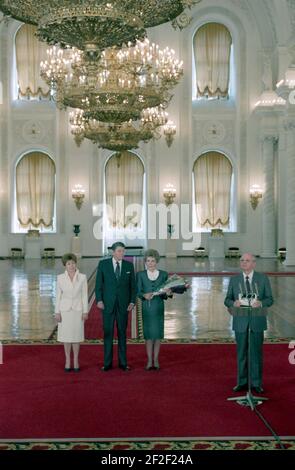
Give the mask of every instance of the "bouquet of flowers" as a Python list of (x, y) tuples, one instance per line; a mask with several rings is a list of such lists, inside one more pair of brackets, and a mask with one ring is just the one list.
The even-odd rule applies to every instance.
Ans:
[[(168, 278), (160, 287), (157, 291), (153, 292), (153, 296), (157, 296), (158, 295), (164, 298), (167, 298), (167, 292), (169, 292), (181, 294), (185, 292), (189, 286), (189, 285), (186, 280), (182, 277), (176, 274), (174, 274)], [(172, 296), (171, 294), (170, 297)]]

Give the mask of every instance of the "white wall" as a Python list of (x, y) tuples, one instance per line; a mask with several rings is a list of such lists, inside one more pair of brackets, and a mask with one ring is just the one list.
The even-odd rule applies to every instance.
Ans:
[[(177, 203), (191, 203), (191, 174), (195, 158), (206, 150), (219, 150), (231, 158), (235, 171), (236, 182), (237, 232), (225, 234), (226, 246), (234, 245), (257, 254), (261, 252), (262, 217), (263, 203), (254, 212), (249, 203), (248, 191), (251, 184), (262, 182), (262, 159), (259, 121), (253, 112), (255, 103), (262, 90), (261, 50), (269, 47), (273, 48), (273, 70), (281, 69), (282, 53), (286, 58), (286, 49), (283, 40), (290, 45), (286, 26), (274, 16), (270, 19), (268, 11), (264, 10), (264, 2), (242, 2), (235, 0), (206, 0), (192, 10), (193, 19), (189, 26), (180, 32), (167, 25), (151, 29), (150, 38), (162, 46), (171, 46), (185, 63), (185, 75), (181, 83), (175, 90), (174, 98), (168, 109), (170, 118), (177, 124), (177, 134), (173, 146), (168, 148), (164, 139), (143, 145), (137, 150), (146, 165), (148, 203), (162, 203), (162, 188), (168, 183), (173, 183), (177, 190)], [(19, 24), (11, 19), (7, 25), (0, 23), (0, 78), (2, 85), (2, 101), (0, 100), (0, 256), (7, 256), (11, 246), (24, 246), (24, 235), (11, 234), (11, 214), (13, 199), (13, 175), (15, 162), (25, 151), (37, 149), (47, 152), (55, 161), (57, 170), (57, 234), (42, 235), (44, 246), (54, 246), (59, 255), (70, 250), (73, 224), (81, 224), (82, 252), (84, 256), (102, 255), (102, 244), (93, 237), (92, 228), (96, 219), (93, 215), (93, 206), (102, 202), (103, 194), (103, 169), (110, 152), (101, 150), (86, 140), (78, 149), (69, 131), (67, 112), (57, 111), (53, 103), (41, 102), (12, 102), (13, 55), (13, 38)], [(226, 102), (192, 103), (192, 36), (197, 27), (207, 21), (223, 22), (231, 31), (234, 43), (237, 93), (234, 101)], [(280, 136), (277, 163), (278, 246), (285, 244), (284, 215), (286, 200), (284, 153), (284, 130), (278, 123), (278, 132)], [(76, 209), (71, 197), (71, 189), (77, 183), (82, 184), (86, 191), (86, 199), (80, 211)], [(214, 139), (207, 133), (211, 123), (217, 124), (221, 130), (221, 137)], [(165, 254), (166, 246), (165, 241), (150, 240), (149, 246), (158, 248), (161, 254)], [(30, 135), (32, 123), (38, 124), (39, 132), (37, 136)], [(178, 256), (191, 254), (182, 250), (182, 239), (177, 246)], [(288, 18), (286, 4), (282, 1), (282, 13)], [(202, 237), (202, 244), (206, 246), (209, 237), (205, 233)]]

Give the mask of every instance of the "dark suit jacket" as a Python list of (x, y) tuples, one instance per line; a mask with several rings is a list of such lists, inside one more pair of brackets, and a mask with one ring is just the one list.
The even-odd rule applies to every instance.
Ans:
[[(265, 274), (254, 271), (252, 281), (252, 291), (258, 291), (258, 298), (262, 303), (262, 309), (258, 309), (252, 317), (251, 326), (252, 331), (256, 332), (260, 332), (267, 329), (266, 308), (271, 306), (273, 302), (272, 292), (269, 280)], [(243, 273), (231, 278), (228, 288), (227, 294), (224, 303), (229, 309), (230, 313), (232, 312), (234, 301), (239, 299), (239, 295), (241, 291), (245, 294), (245, 290)], [(233, 315), (233, 330), (241, 333), (247, 331), (249, 321), (249, 317), (247, 315), (245, 310), (245, 315)], [(260, 310), (261, 314), (259, 316), (259, 310)]]
[(130, 303), (135, 303), (136, 295), (136, 290), (134, 268), (133, 264), (125, 260), (122, 259), (121, 274), (118, 282), (114, 272), (112, 258), (108, 258), (100, 261), (98, 265), (96, 280), (96, 286), (95, 290), (96, 298), (96, 302), (103, 301), (104, 305), (104, 313), (112, 313), (116, 300), (118, 301), (119, 309), (122, 313), (126, 312), (127, 308)]

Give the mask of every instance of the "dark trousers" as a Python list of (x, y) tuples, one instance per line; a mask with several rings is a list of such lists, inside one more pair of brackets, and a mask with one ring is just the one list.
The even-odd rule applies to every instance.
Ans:
[(119, 365), (124, 367), (127, 365), (126, 350), (126, 333), (128, 321), (128, 311), (124, 312), (120, 311), (118, 303), (116, 301), (113, 311), (110, 313), (103, 313), (104, 344), (104, 367), (108, 367), (112, 365), (113, 355), (113, 346), (114, 326), (116, 320), (118, 335), (118, 361)]
[[(250, 348), (251, 370), (251, 386), (256, 387), (262, 387), (263, 358), (263, 346), (264, 332), (256, 332), (250, 331)], [(248, 332), (243, 333), (235, 332), (236, 341), (237, 345), (237, 357), (238, 373), (237, 384), (242, 386), (248, 384)]]

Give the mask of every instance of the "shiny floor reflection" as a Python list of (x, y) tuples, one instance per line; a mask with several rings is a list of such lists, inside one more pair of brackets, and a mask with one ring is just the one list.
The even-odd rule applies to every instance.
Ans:
[[(12, 260), (0, 260), (0, 267), (1, 284), (0, 291), (0, 339), (45, 339), (50, 336), (55, 326), (55, 322), (53, 317), (54, 309), (56, 282), (56, 276), (65, 270), (60, 260)], [(89, 277), (92, 273), (97, 265), (98, 259), (84, 259), (79, 261), (79, 268)]]
[[(186, 277), (192, 286), (184, 295), (175, 295), (173, 299), (166, 302), (165, 332), (165, 337), (169, 339), (178, 338), (188, 338), (199, 339), (214, 338), (233, 338), (233, 333), (231, 327), (231, 317), (228, 313), (226, 308), (223, 304), (230, 278), (229, 276), (213, 277)], [(268, 315), (268, 329), (265, 335), (267, 337), (291, 337), (295, 339), (295, 317), (294, 312), (295, 290), (295, 278), (291, 277), (270, 277), (275, 303), (269, 310)]]
[[(173, 299), (166, 301), (165, 326), (165, 338), (170, 339), (191, 338), (195, 339), (232, 338), (231, 318), (223, 304), (224, 299), (230, 277), (227, 272), (239, 271), (238, 260), (224, 260), (218, 262), (218, 268), (207, 260), (196, 260), (192, 258), (181, 258), (177, 259), (161, 259), (159, 267), (170, 272), (200, 272), (200, 277), (186, 277), (192, 286), (184, 295), (176, 295)], [(0, 339), (47, 339), (53, 331), (55, 325), (53, 317), (55, 296), (56, 275), (64, 270), (60, 260), (50, 261), (30, 260), (20, 261), (0, 260), (1, 287), (0, 306)], [(274, 295), (275, 303), (268, 313), (269, 326), (266, 337), (295, 337), (295, 317), (294, 312), (295, 290), (295, 277), (271, 276), (270, 279)], [(262, 271), (285, 271), (284, 265), (274, 260), (259, 260), (257, 268)], [(96, 268), (99, 259), (80, 259), (79, 266), (80, 270), (90, 276)], [(201, 273), (214, 270), (223, 271), (223, 276), (202, 275)]]

